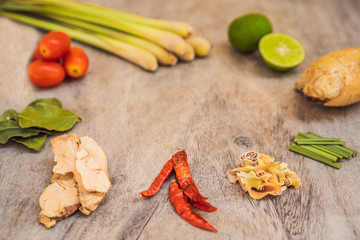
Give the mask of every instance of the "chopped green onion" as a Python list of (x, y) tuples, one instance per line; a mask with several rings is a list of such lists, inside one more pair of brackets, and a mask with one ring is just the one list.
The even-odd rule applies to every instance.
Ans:
[(307, 141), (322, 142), (341, 142), (341, 139), (337, 138), (317, 139), (309, 139), (299, 138), (295, 138), (294, 141), (299, 141), (297, 140), (307, 142)]
[(299, 147), (307, 150), (315, 154), (321, 155), (322, 156), (333, 162), (336, 162), (337, 161), (337, 157), (336, 157), (332, 155), (317, 149), (310, 146), (299, 146)]
[(302, 148), (295, 144), (293, 144), (289, 147), (289, 151), (290, 150), (297, 153), (313, 159), (328, 165), (333, 167), (339, 169), (341, 168), (341, 164), (337, 163), (335, 163), (317, 154), (315, 154), (307, 150)]
[(297, 144), (302, 145), (344, 145), (348, 143), (345, 142), (332, 142), (320, 141), (322, 142), (318, 141), (302, 141), (299, 140), (295, 141)]
[(340, 154), (339, 154), (335, 151), (331, 150), (327, 148), (325, 147), (327, 146), (317, 145), (311, 145), (311, 147), (315, 148), (322, 151), (337, 157), (338, 158), (342, 159), (344, 156)]
[[(350, 154), (350, 157), (358, 156), (358, 152), (350, 148), (343, 146), (336, 146), (337, 149), (343, 151), (344, 151)], [(326, 138), (312, 132), (307, 133), (311, 136), (322, 139), (326, 139)]]
[(308, 132), (307, 134), (302, 132), (298, 132), (297, 136), (293, 136), (293, 142), (289, 148), (290, 150), (303, 155), (331, 166), (336, 168), (340, 168), (342, 166), (338, 163), (336, 163), (337, 160), (343, 158), (350, 158), (358, 155), (358, 152), (354, 150), (344, 146), (347, 143), (342, 141), (338, 138), (326, 138), (312, 132)]

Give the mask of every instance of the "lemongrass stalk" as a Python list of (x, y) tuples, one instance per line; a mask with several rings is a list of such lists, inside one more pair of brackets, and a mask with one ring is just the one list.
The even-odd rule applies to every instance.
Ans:
[(120, 40), (127, 43), (140, 47), (152, 53), (156, 57), (160, 64), (165, 65), (174, 65), (178, 62), (176, 56), (161, 47), (156, 44), (144, 39), (127, 34), (109, 29), (101, 26), (78, 20), (70, 18), (51, 15), (45, 16), (65, 23), (70, 24), (74, 26), (79, 27), (98, 33), (103, 34), (109, 37)]
[[(42, 5), (40, 4), (36, 6), (40, 7), (35, 11), (44, 14), (53, 14), (77, 19), (94, 23), (132, 34), (137, 36), (151, 41), (163, 47), (169, 51), (174, 53), (181, 59), (185, 61), (190, 61), (194, 59), (195, 55), (194, 48), (187, 43), (183, 38), (171, 32), (143, 25), (141, 25), (119, 19), (106, 17), (102, 16), (101, 11), (95, 12), (87, 12), (85, 9), (79, 8), (74, 9), (63, 6)], [(28, 11), (33, 11), (33, 9), (29, 7)], [(42, 1), (34, 1), (36, 3)], [(25, 8), (23, 11), (27, 11)]]
[(109, 27), (141, 37), (151, 41), (158, 44), (163, 47), (169, 51), (174, 53), (181, 59), (185, 61), (190, 61), (194, 59), (195, 53), (193, 47), (186, 43), (183, 38), (173, 33), (159, 29), (154, 28), (123, 21), (116, 19), (109, 19), (101, 18), (101, 16), (95, 14), (91, 15), (82, 9), (72, 9), (62, 8), (51, 6), (42, 6), (42, 12), (75, 18), (76, 19), (82, 20), (90, 22)]
[(75, 9), (75, 10), (80, 8), (89, 13), (98, 15), (104, 18), (118, 19), (122, 21), (135, 23), (161, 29), (175, 33), (182, 37), (186, 37), (190, 35), (193, 31), (193, 27), (188, 24), (184, 22), (178, 21), (170, 21), (155, 19), (134, 14), (105, 7), (88, 3), (66, 0), (39, 0), (35, 2), (38, 2), (52, 4), (63, 7)]
[(206, 39), (198, 36), (191, 35), (186, 38), (185, 41), (193, 47), (195, 51), (196, 56), (203, 57), (205, 57), (209, 55), (211, 48), (212, 47), (210, 42)]
[[(0, 8), (4, 10), (11, 11), (25, 11), (23, 10), (32, 11), (37, 11), (39, 10), (39, 6), (34, 4), (27, 3), (23, 4), (22, 3), (16, 4), (15, 5), (12, 1), (10, 4), (5, 1), (6, 2), (1, 4), (0, 3)], [(0, 2), (1, 3), (1, 0)]]
[(155, 71), (158, 67), (156, 58), (149, 52), (142, 49), (126, 43), (122, 42), (118, 40), (114, 40), (108, 37), (95, 34), (83, 32), (76, 30), (57, 24), (27, 16), (10, 12), (0, 11), (0, 15), (2, 15), (15, 20), (43, 29), (52, 31), (55, 30), (62, 31), (66, 33), (74, 39), (96, 47), (119, 56), (136, 64), (140, 66), (144, 69), (150, 71)]

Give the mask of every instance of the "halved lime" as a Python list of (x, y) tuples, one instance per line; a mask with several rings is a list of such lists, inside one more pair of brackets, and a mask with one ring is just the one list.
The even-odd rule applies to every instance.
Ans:
[(280, 33), (271, 33), (266, 35), (260, 40), (259, 45), (259, 50), (262, 57), (267, 65), (276, 70), (283, 71), (289, 70), (297, 66), (302, 63), (305, 57), (305, 52), (303, 46), (294, 38), (288, 35)]

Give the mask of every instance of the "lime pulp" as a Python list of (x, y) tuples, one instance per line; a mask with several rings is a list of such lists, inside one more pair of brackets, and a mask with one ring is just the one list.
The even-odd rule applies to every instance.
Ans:
[(305, 51), (302, 45), (294, 38), (286, 34), (278, 33), (271, 33), (266, 35), (260, 40), (259, 45), (259, 50), (262, 57), (267, 65), (276, 70), (281, 71), (286, 71), (291, 69), (297, 66), (302, 63), (305, 57)]

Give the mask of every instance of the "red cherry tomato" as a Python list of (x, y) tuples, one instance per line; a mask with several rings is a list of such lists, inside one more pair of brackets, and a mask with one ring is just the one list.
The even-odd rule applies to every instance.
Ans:
[(40, 53), (45, 60), (56, 60), (62, 57), (69, 51), (71, 43), (71, 39), (70, 38), (66, 33), (58, 31), (54, 31), (45, 35), (41, 40), (39, 44), (39, 47)]
[(40, 87), (51, 87), (56, 85), (60, 83), (64, 80), (65, 76), (65, 72), (63, 68), (59, 63), (55, 62), (49, 62), (38, 60), (36, 60), (29, 65), (28, 71), (28, 75), (31, 82), (36, 85)]
[(31, 61), (42, 60), (43, 60), (43, 58), (38, 47), (34, 50)]
[(70, 77), (73, 78), (79, 78), (85, 75), (88, 69), (89, 64), (89, 60), (87, 55), (81, 48), (77, 47), (72, 47), (68, 53), (65, 56), (63, 60), (63, 65), (65, 69), (66, 74)]

